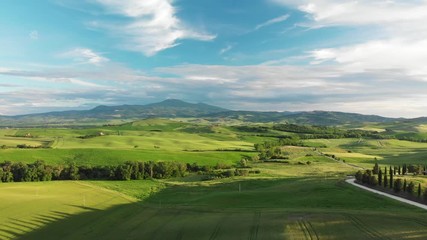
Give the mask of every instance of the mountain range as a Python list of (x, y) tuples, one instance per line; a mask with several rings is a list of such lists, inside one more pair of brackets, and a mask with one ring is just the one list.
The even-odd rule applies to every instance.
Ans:
[(13, 116), (0, 116), (0, 126), (30, 126), (55, 124), (66, 125), (85, 124), (115, 121), (128, 121), (147, 118), (202, 118), (213, 121), (236, 120), (251, 122), (284, 122), (315, 125), (354, 125), (368, 122), (379, 123), (390, 123), (400, 121), (427, 122), (426, 118), (409, 119), (397, 118), (390, 118), (373, 115), (367, 115), (351, 113), (324, 111), (292, 112), (279, 112), (241, 111), (235, 111), (202, 103), (190, 103), (174, 99), (168, 99), (161, 102), (143, 105), (98, 106), (92, 109), (42, 113)]

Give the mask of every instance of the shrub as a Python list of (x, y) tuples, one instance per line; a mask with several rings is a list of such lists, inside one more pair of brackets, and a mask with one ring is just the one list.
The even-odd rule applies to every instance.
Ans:
[(396, 179), (395, 181), (394, 179), (393, 189), (396, 193), (400, 192), (402, 190), (403, 186), (403, 181), (400, 179)]
[(406, 190), (409, 194), (413, 194), (415, 190), (415, 184), (412, 182), (410, 182), (407, 186)]

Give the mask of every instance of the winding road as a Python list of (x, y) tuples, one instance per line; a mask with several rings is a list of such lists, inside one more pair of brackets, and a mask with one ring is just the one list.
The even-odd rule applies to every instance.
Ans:
[(349, 178), (351, 179), (347, 179), (346, 182), (352, 185), (365, 190), (376, 193), (383, 196), (405, 203), (427, 210), (427, 205), (426, 205), (416, 202), (400, 197), (396, 196), (386, 193), (360, 185), (360, 184), (355, 183), (355, 179), (353, 178)]

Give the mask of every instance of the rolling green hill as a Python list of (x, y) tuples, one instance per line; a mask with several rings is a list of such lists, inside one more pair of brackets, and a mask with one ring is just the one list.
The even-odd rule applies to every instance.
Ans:
[(202, 103), (195, 104), (173, 99), (169, 99), (161, 102), (145, 105), (132, 105), (110, 106), (99, 106), (90, 110), (74, 111), (53, 112), (14, 116), (0, 116), (0, 126), (37, 126), (49, 124), (54, 125), (104, 124), (114, 121), (120, 121), (128, 121), (132, 120), (156, 117), (174, 118), (177, 117), (197, 117), (219, 112), (228, 111), (228, 110), (218, 107)]

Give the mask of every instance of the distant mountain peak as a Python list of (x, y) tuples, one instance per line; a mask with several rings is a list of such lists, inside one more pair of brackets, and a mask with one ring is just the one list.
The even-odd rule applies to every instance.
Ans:
[(195, 105), (181, 100), (175, 99), (167, 99), (160, 102), (149, 104), (146, 106), (158, 106), (175, 107), (187, 107), (193, 105)]
[(161, 103), (188, 103), (184, 101), (179, 99), (166, 99), (160, 102)]

